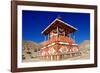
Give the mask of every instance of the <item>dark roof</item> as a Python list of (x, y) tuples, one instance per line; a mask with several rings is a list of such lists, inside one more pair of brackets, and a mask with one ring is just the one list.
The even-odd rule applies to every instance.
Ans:
[(72, 26), (67, 23), (66, 23), (61, 20), (57, 18), (45, 29), (44, 30), (42, 33), (46, 35), (48, 34), (54, 29), (58, 27), (63, 28), (66, 32), (66, 30), (69, 31), (65, 33), (71, 33), (76, 31), (78, 29)]

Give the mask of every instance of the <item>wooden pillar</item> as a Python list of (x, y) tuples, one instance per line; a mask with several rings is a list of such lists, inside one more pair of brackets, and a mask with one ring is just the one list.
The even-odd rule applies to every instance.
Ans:
[(44, 60), (46, 60), (46, 56), (44, 56)]
[(46, 58), (47, 58), (48, 61), (49, 59), (49, 55), (48, 54)]
[(55, 60), (57, 60), (57, 56), (56, 54)]
[(59, 29), (57, 25), (57, 40), (59, 35), (58, 32), (59, 34)]
[(66, 34), (64, 31), (64, 36), (65, 38), (65, 34)]
[(50, 56), (48, 54), (47, 59), (48, 60), (50, 60)]
[(60, 60), (60, 55), (57, 55), (57, 60)]
[(55, 55), (53, 55), (53, 60), (55, 60)]
[(70, 57), (72, 57), (72, 53), (71, 52)]
[(57, 60), (57, 56), (55, 54), (54, 56), (54, 60)]
[(43, 56), (43, 60), (45, 60), (45, 56)]
[(62, 54), (61, 59), (64, 59), (64, 55), (66, 54)]
[(51, 60), (53, 60), (53, 55), (51, 55)]

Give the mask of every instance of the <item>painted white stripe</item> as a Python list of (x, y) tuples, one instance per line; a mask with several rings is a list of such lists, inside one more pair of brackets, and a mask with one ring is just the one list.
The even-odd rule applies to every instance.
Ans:
[(47, 47), (42, 47), (44, 48), (40, 48), (43, 49)]
[(74, 45), (79, 45), (77, 44), (71, 44)]
[(55, 45), (55, 43), (52, 43), (47, 46), (49, 47)]
[(62, 44), (69, 45), (69, 43), (63, 42), (59, 42), (59, 44)]

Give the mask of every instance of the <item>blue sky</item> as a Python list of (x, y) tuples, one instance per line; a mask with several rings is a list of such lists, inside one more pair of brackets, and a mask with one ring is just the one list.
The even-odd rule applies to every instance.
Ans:
[(83, 42), (85, 40), (90, 40), (90, 14), (88, 13), (76, 13), (72, 12), (74, 13), (68, 12), (56, 12), (40, 11), (35, 11), (23, 10), (22, 13), (22, 39), (25, 40), (29, 40), (39, 43), (43, 41), (44, 41), (44, 35), (40, 33), (49, 25), (49, 24), (59, 16), (62, 18), (60, 19), (67, 23), (77, 28), (79, 30), (75, 32), (75, 39), (77, 44), (79, 44)]

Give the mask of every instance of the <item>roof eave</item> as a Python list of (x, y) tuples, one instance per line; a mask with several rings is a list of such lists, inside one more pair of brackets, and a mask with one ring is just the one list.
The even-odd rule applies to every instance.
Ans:
[(41, 32), (43, 34), (54, 22), (58, 20), (59, 21), (72, 28), (76, 31), (78, 30), (78, 29), (72, 26), (67, 23), (64, 22), (59, 19), (56, 18), (50, 25)]

